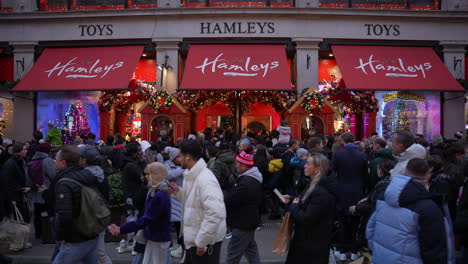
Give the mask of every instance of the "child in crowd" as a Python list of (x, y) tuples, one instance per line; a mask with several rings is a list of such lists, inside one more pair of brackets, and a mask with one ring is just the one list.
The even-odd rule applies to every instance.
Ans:
[(145, 252), (143, 258), (143, 264), (161, 264), (166, 263), (168, 259), (169, 249), (171, 238), (171, 226), (170, 222), (171, 212), (171, 201), (168, 183), (166, 179), (168, 173), (165, 165), (158, 162), (153, 162), (147, 166), (145, 172), (148, 183), (151, 189), (146, 202), (144, 215), (136, 220), (125, 224), (119, 228), (114, 224), (108, 227), (109, 231), (114, 235), (125, 234), (137, 231), (143, 229), (144, 236), (147, 240)]

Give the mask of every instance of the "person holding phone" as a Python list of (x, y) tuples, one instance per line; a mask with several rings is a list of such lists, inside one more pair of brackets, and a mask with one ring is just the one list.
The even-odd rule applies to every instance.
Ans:
[(145, 212), (143, 216), (134, 221), (123, 224), (120, 228), (113, 224), (108, 227), (109, 231), (116, 236), (133, 232), (143, 229), (144, 236), (147, 240), (146, 248), (143, 258), (143, 264), (162, 264), (167, 262), (171, 237), (171, 226), (170, 222), (171, 212), (171, 203), (169, 182), (166, 179), (168, 173), (165, 165), (159, 162), (153, 162), (148, 165), (145, 171), (146, 178), (151, 189), (145, 204)]
[(287, 257), (286, 263), (301, 263), (306, 260), (315, 264), (328, 264), (329, 258), (329, 252), (331, 245), (333, 221), (335, 212), (336, 196), (335, 187), (331, 181), (327, 179), (328, 169), (328, 160), (323, 154), (315, 153), (309, 156), (304, 167), (304, 175), (310, 178), (310, 182), (308, 186), (300, 196), (295, 198), (288, 195), (284, 195), (285, 203), (290, 204), (289, 209), (294, 222), (294, 234)]

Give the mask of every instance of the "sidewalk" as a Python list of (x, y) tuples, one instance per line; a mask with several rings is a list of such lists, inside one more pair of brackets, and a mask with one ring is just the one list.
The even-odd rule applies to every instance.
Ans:
[[(54, 245), (48, 244), (42, 244), (37, 240), (32, 240), (33, 247), (17, 253), (12, 253), (8, 252), (7, 245), (3, 244), (0, 245), (0, 252), (5, 253), (14, 259), (14, 263), (21, 264), (49, 264)], [(267, 221), (267, 226), (260, 231), (256, 231), (256, 239), (259, 249), (261, 261), (263, 263), (284, 263), (287, 256), (280, 256), (271, 252), (275, 238), (279, 230), (280, 225), (279, 221)], [(118, 254), (116, 248), (118, 247), (118, 243), (107, 243), (107, 252), (114, 264), (130, 264), (132, 259), (131, 253)], [(221, 263), (225, 263), (225, 259), (227, 254), (227, 246), (230, 240), (224, 240), (221, 252)], [(173, 263), (180, 263), (180, 259), (173, 258)], [(244, 257), (241, 263), (247, 263)]]

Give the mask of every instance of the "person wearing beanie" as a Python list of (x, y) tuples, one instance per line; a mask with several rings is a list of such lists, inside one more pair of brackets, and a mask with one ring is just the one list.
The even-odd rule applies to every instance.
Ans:
[(308, 151), (304, 148), (300, 148), (296, 150), (296, 156), (291, 159), (290, 163), (290, 167), (292, 171), (293, 175), (292, 176), (292, 187), (296, 196), (300, 195), (307, 186), (308, 186), (309, 182), (309, 178), (305, 176), (304, 171), (304, 167), (307, 162), (308, 155)]
[(43, 198), (44, 191), (49, 188), (50, 183), (55, 177), (57, 173), (53, 160), (50, 156), (51, 149), (51, 145), (47, 142), (39, 145), (37, 152), (35, 153), (30, 162), (28, 162), (28, 168), (29, 176), (33, 184), (32, 193), (32, 197), (34, 204), (34, 219), (35, 235), (36, 239), (42, 238), (42, 219), (41, 214), (47, 210), (45, 201)]
[[(80, 156), (80, 166), (91, 173), (97, 180), (97, 187), (99, 191), (102, 195), (106, 201), (109, 201), (109, 186), (107, 178), (105, 175), (103, 169), (99, 166), (102, 162), (102, 158), (96, 146), (86, 145), (86, 146), (79, 148)], [(112, 264), (112, 262), (106, 251), (105, 242), (105, 231), (103, 231), (99, 234), (96, 249), (96, 253), (98, 257), (99, 263), (104, 264)]]
[(225, 200), (227, 211), (227, 221), (232, 230), (232, 237), (229, 243), (228, 248), (226, 263), (231, 264), (238, 264), (244, 254), (250, 264), (256, 264), (260, 263), (260, 258), (258, 248), (255, 239), (255, 233), (256, 229), (261, 222), (259, 210), (263, 195), (263, 188), (262, 186), (263, 178), (258, 168), (254, 166), (254, 158), (252, 154), (241, 152), (236, 158), (236, 170), (239, 175), (235, 184), (231, 191), (225, 193)]
[(145, 203), (145, 211), (143, 216), (134, 221), (126, 223), (119, 228), (114, 224), (109, 226), (109, 231), (116, 236), (133, 232), (143, 229), (144, 236), (147, 240), (145, 251), (142, 264), (163, 263), (167, 263), (170, 243), (171, 239), (171, 228), (170, 224), (171, 210), (170, 188), (167, 179), (168, 171), (164, 164), (157, 162), (153, 162), (148, 165), (145, 170), (146, 179), (150, 188), (150, 192)]

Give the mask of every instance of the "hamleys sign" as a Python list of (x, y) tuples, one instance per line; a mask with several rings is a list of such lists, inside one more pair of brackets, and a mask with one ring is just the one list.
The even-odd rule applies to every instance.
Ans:
[(291, 89), (288, 67), (284, 45), (191, 45), (180, 89), (207, 89), (220, 90), (224, 89), (241, 90), (287, 90)]
[(44, 51), (25, 78), (15, 88), (16, 91), (25, 91), (29, 90), (44, 91), (85, 90), (127, 89), (143, 50), (143, 46), (117, 46), (113, 47), (101, 47), (44, 49)]
[[(108, 75), (112, 71), (114, 71), (124, 66), (125, 62), (124, 61), (120, 61), (106, 65), (101, 62), (101, 59), (97, 59), (93, 61), (85, 60), (83, 62), (82, 58), (75, 57), (65, 63), (59, 61), (53, 68), (43, 71), (47, 73), (48, 78), (54, 78), (62, 76), (66, 78), (84, 78), (88, 79), (97, 78), (103, 78)], [(82, 62), (80, 64), (80, 58)]]
[(388, 46), (358, 46), (332, 45), (332, 50), (342, 74), (346, 88), (350, 90), (383, 90), (388, 91), (405, 90), (438, 91), (447, 90), (451, 91), (462, 90), (462, 88), (449, 72), (432, 48), (428, 47), (410, 47)]

